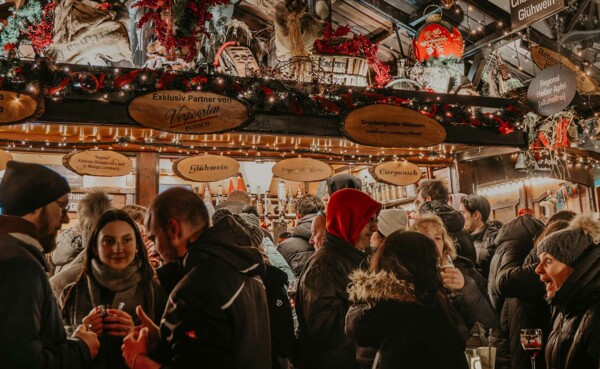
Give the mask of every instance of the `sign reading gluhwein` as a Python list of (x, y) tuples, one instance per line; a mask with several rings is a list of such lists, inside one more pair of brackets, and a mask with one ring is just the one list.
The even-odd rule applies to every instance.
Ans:
[(345, 119), (343, 130), (349, 139), (360, 144), (378, 147), (407, 147), (430, 146), (443, 142), (446, 137), (446, 131), (437, 121), (417, 111), (393, 105), (376, 104), (354, 110)]
[(89, 150), (87, 151), (71, 153), (63, 157), (63, 165), (74, 172), (81, 175), (88, 175), (110, 177), (127, 175), (132, 171), (133, 165), (130, 159), (123, 155), (114, 151), (102, 150)]
[(279, 161), (276, 165), (272, 167), (272, 171), (275, 176), (291, 181), (306, 182), (320, 181), (330, 177), (333, 173), (333, 168), (329, 165), (316, 159), (306, 158), (293, 158)]
[(247, 107), (240, 102), (230, 97), (209, 92), (197, 91), (184, 92), (173, 90), (166, 90), (151, 93), (135, 98), (129, 103), (128, 110), (131, 118), (142, 125), (165, 131), (179, 133), (209, 133), (230, 130), (248, 121), (249, 115)]
[(545, 18), (563, 9), (566, 5), (565, 0), (510, 0), (511, 18), (511, 25), (513, 30), (520, 29), (537, 21)]
[(570, 70), (564, 66), (557, 65), (545, 69), (538, 73), (530, 83), (527, 93), (528, 102), (535, 112), (543, 116), (548, 116), (559, 112), (566, 108), (572, 101), (576, 93), (576, 80)]
[(38, 105), (37, 101), (35, 99), (28, 95), (10, 91), (6, 91), (0, 90), (0, 123), (12, 123), (21, 121), (34, 115), (36, 112)]
[(395, 161), (391, 162), (385, 162), (369, 169), (369, 171), (374, 178), (380, 181), (395, 185), (399, 185), (404, 186), (418, 182), (422, 176), (422, 170), (416, 165), (406, 161)]
[(228, 157), (213, 155), (203, 155), (186, 158), (175, 161), (172, 166), (173, 172), (178, 176), (184, 179), (196, 182), (210, 182), (222, 180), (230, 177), (239, 172), (240, 164), (235, 160)]

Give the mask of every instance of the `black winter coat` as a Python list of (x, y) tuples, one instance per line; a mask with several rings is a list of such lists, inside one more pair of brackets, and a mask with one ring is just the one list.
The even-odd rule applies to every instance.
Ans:
[(295, 276), (299, 278), (303, 268), (315, 251), (314, 247), (309, 243), (311, 236), (311, 229), (312, 221), (316, 214), (310, 214), (301, 218), (295, 229), (292, 231), (292, 236), (279, 244), (277, 248), (291, 268)]
[(265, 288), (259, 276), (265, 273), (265, 265), (258, 249), (250, 245), (252, 240), (231, 216), (227, 216), (205, 231), (189, 247), (183, 262), (184, 276), (171, 292), (161, 326), (161, 343), (154, 358), (174, 368), (193, 368), (201, 364), (203, 368), (236, 369), (271, 369), (271, 349), (269, 315)]
[(468, 367), (464, 352), (464, 341), (457, 331), (450, 323), (440, 306), (426, 304), (419, 302), (410, 283), (396, 278), (392, 273), (379, 272), (375, 274), (359, 271), (352, 276), (353, 284), (350, 288), (351, 299), (353, 304), (346, 317), (346, 333), (359, 347), (357, 351), (357, 359), (363, 369), (372, 369), (376, 351), (379, 350), (378, 369), (423, 368), (464, 369)]
[(434, 201), (426, 202), (421, 206), (420, 211), (426, 213), (433, 213), (441, 218), (447, 230), (454, 239), (457, 254), (471, 260), (475, 265), (477, 257), (474, 244), (469, 233), (463, 229), (465, 221), (462, 214), (449, 205), (447, 201), (437, 200), (432, 200)]
[(490, 263), (497, 247), (495, 240), (498, 232), (502, 226), (502, 223), (498, 221), (487, 221), (484, 226), (483, 229), (476, 233), (470, 234), (477, 254), (476, 267), (479, 273), (486, 279), (489, 277), (489, 273)]
[(546, 360), (550, 369), (596, 369), (600, 367), (600, 251), (599, 245), (593, 245), (586, 250), (572, 273), (550, 301), (554, 309), (551, 332), (546, 347)]
[[(86, 368), (91, 365), (91, 356), (86, 344), (78, 339), (67, 339), (61, 315), (46, 274), (48, 267), (39, 244), (32, 236), (36, 233), (33, 224), (16, 217), (0, 216), (0, 367), (4, 369), (71, 369)], [(19, 232), (18, 226), (24, 230), (14, 237), (6, 232)]]
[(351, 369), (356, 367), (355, 356), (355, 346), (346, 335), (344, 331), (344, 319), (350, 306), (347, 289), (351, 272), (358, 268), (366, 257), (366, 254), (345, 241), (327, 232), (324, 244), (313, 256), (308, 262), (298, 284), (296, 304), (296, 311), (298, 315), (299, 331), (299, 352), (293, 367), (300, 369)]
[[(535, 239), (543, 229), (543, 223), (529, 215), (523, 215), (504, 225), (499, 232), (495, 242), (498, 246), (491, 262), (488, 289), (492, 304), (500, 318), (500, 329), (493, 332), (491, 339), (492, 344), (497, 347), (496, 362), (496, 369), (511, 368), (529, 368), (529, 358), (523, 351), (520, 344), (520, 329), (525, 328), (541, 328), (526, 325), (534, 323), (536, 314), (544, 314), (543, 310), (536, 310), (535, 297), (519, 295), (519, 289), (526, 289), (531, 288), (539, 290), (541, 283), (530, 274), (528, 278), (524, 278), (519, 281), (518, 269), (522, 266), (533, 247)], [(529, 283), (526, 287), (524, 283)]]

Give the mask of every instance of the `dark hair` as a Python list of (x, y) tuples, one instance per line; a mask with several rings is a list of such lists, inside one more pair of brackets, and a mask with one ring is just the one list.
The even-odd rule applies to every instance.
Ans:
[(536, 239), (533, 246), (537, 248), (537, 246), (540, 242), (553, 233), (554, 233), (560, 230), (565, 229), (569, 226), (569, 222), (565, 220), (556, 220), (551, 223), (548, 223), (548, 224)]
[(546, 224), (547, 226), (554, 222), (559, 220), (563, 220), (569, 222), (578, 215), (574, 212), (569, 210), (562, 210), (552, 215), (548, 220)]
[(252, 205), (246, 205), (242, 210), (241, 212), (243, 213), (252, 214), (256, 216), (258, 218), (260, 218), (256, 206)]
[(143, 206), (134, 204), (129, 204), (131, 205), (126, 205), (121, 208), (121, 210), (125, 212), (137, 223), (143, 224), (147, 212), (147, 208)]
[(315, 214), (319, 212), (324, 210), (325, 208), (323, 201), (318, 197), (310, 194), (306, 194), (299, 199), (296, 205), (296, 212), (300, 214), (301, 217), (311, 214)]
[(491, 211), (489, 202), (485, 196), (479, 195), (469, 195), (461, 197), (460, 201), (463, 206), (469, 213), (473, 214), (475, 211), (479, 211), (483, 223), (487, 222)]
[(209, 217), (207, 208), (200, 196), (190, 190), (180, 187), (175, 187), (164, 191), (157, 196), (151, 205), (145, 220), (146, 227), (150, 228), (154, 216), (158, 224), (165, 232), (168, 228), (168, 223), (169, 219), (175, 219), (180, 222), (185, 221), (195, 227), (200, 226), (206, 229), (209, 225)]
[(424, 180), (419, 183), (417, 194), (420, 194), (424, 198), (431, 197), (432, 200), (441, 200), (448, 201), (449, 197), (449, 191), (445, 184), (441, 180), (437, 180)]

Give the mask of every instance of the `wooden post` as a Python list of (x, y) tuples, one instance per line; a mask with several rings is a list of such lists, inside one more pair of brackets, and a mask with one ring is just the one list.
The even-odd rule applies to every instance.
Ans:
[(136, 203), (143, 206), (149, 206), (158, 193), (159, 183), (159, 154), (150, 152), (138, 152), (136, 158)]

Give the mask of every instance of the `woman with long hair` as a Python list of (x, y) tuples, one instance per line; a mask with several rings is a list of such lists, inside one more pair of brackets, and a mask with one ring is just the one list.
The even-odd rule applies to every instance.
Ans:
[(101, 343), (99, 352), (93, 362), (92, 369), (102, 368), (127, 368), (121, 354), (122, 339), (137, 323), (136, 306), (141, 305), (143, 309), (155, 322), (159, 323), (166, 301), (166, 296), (158, 281), (150, 264), (140, 231), (133, 220), (123, 210), (109, 210), (101, 216), (88, 241), (85, 252), (83, 266), (78, 276), (73, 281), (53, 281), (65, 285), (59, 300), (65, 325), (85, 324), (87, 328), (97, 334)]
[(351, 275), (350, 300), (353, 304), (346, 317), (346, 333), (358, 346), (357, 359), (363, 368), (442, 368), (468, 368), (464, 352), (464, 342), (457, 329), (458, 319), (445, 293), (438, 269), (439, 259), (434, 242), (424, 234), (408, 231), (398, 231), (389, 235), (378, 248), (371, 261), (368, 271), (357, 270)]

